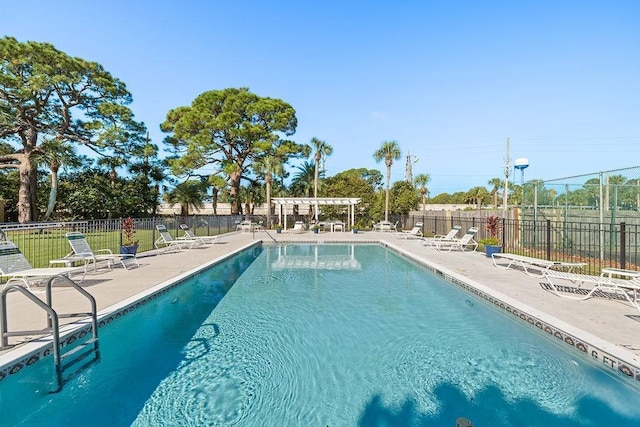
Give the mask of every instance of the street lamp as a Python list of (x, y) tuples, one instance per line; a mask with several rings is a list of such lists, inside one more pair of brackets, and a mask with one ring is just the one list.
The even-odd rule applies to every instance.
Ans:
[(519, 158), (514, 161), (514, 168), (520, 170), (521, 174), (521, 210), (520, 214), (521, 234), (521, 241), (523, 244), (524, 236), (524, 177), (524, 171), (529, 165), (527, 158)]

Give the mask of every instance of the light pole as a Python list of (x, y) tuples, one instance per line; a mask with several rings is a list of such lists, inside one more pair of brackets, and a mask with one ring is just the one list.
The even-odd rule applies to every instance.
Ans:
[(521, 236), (520, 240), (523, 244), (524, 236), (524, 177), (524, 171), (529, 165), (528, 158), (519, 158), (514, 161), (514, 168), (520, 170), (521, 174), (521, 213), (520, 211)]

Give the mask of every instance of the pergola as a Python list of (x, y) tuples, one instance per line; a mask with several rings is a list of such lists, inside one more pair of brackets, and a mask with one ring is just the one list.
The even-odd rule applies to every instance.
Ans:
[(283, 197), (281, 198), (271, 198), (272, 202), (278, 206), (278, 215), (279, 221), (285, 229), (287, 228), (286, 213), (285, 211), (284, 222), (282, 222), (283, 210), (286, 206), (303, 205), (311, 205), (315, 207), (314, 212), (316, 222), (318, 219), (318, 206), (322, 205), (341, 206), (349, 206), (349, 226), (353, 227), (355, 220), (355, 205), (361, 202), (361, 198), (303, 198)]

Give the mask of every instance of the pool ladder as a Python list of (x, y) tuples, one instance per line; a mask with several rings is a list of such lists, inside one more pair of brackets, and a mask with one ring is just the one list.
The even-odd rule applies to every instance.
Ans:
[[(9, 348), (8, 337), (34, 335), (51, 334), (57, 387), (52, 393), (60, 392), (66, 382), (63, 376), (64, 371), (77, 363), (85, 361), (84, 368), (100, 359), (98, 336), (97, 309), (95, 298), (72, 280), (65, 276), (58, 275), (50, 278), (46, 286), (46, 302), (44, 302), (26, 288), (22, 279), (12, 279), (7, 282), (0, 295), (0, 350)], [(7, 302), (7, 293), (13, 290), (20, 292), (33, 302), (47, 313), (47, 327), (39, 330), (8, 331)], [(84, 296), (90, 303), (92, 312), (67, 313), (59, 314), (53, 309), (52, 292), (52, 283), (61, 280)], [(73, 348), (65, 353), (61, 353), (59, 322), (59, 318), (90, 317), (92, 337), (82, 342), (74, 343)], [(76, 332), (81, 334), (81, 330)]]

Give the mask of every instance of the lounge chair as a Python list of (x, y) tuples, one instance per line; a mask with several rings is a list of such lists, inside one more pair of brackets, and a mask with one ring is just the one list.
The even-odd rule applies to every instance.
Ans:
[(252, 222), (248, 220), (244, 220), (236, 225), (237, 231), (246, 232), (250, 232), (257, 231), (258, 229), (258, 224)]
[[(539, 275), (544, 275), (544, 272), (551, 269), (558, 269), (565, 270), (568, 272), (572, 272), (574, 268), (583, 268), (587, 263), (577, 263), (547, 260), (531, 257), (516, 254), (504, 253), (494, 253), (492, 256), (493, 266), (508, 269), (512, 267), (520, 267), (527, 275), (531, 275), (529, 270), (533, 267), (541, 270)], [(506, 265), (499, 265), (498, 262), (500, 259), (504, 259)]]
[(166, 226), (162, 225), (156, 225), (156, 230), (160, 233), (160, 237), (154, 242), (154, 246), (157, 250), (162, 248), (166, 251), (170, 250), (175, 249), (182, 251), (186, 248), (191, 249), (196, 245), (200, 245), (203, 243), (199, 240), (193, 239), (174, 239), (172, 235), (167, 230)]
[(219, 236), (215, 235), (216, 236), (197, 236), (190, 228), (187, 224), (181, 224), (180, 227), (183, 231), (185, 235), (178, 237), (178, 240), (198, 240), (202, 242), (202, 244), (214, 244), (219, 242)]
[(400, 238), (401, 239), (419, 239), (423, 237), (422, 229), (423, 223), (421, 222), (417, 222), (413, 227), (411, 230), (402, 230), (397, 233), (396, 232), (396, 237)]
[(450, 240), (455, 239), (459, 231), (462, 227), (458, 225), (456, 225), (445, 235), (441, 235), (437, 234), (433, 236), (433, 239), (440, 240)]
[(293, 228), (290, 230), (289, 231), (293, 233), (302, 233), (306, 231), (306, 226), (304, 222), (300, 221), (296, 221)]
[(111, 268), (113, 263), (118, 262), (126, 269), (126, 265), (125, 260), (131, 260), (139, 267), (138, 259), (132, 254), (115, 254), (109, 249), (105, 249), (93, 250), (90, 246), (83, 233), (77, 232), (70, 232), (65, 235), (73, 251), (62, 259), (55, 261), (59, 263), (67, 259), (71, 261), (77, 261), (81, 260), (85, 261), (85, 267), (87, 263), (93, 263), (94, 269), (95, 270), (99, 261), (106, 261), (108, 268)]
[[(634, 307), (640, 311), (640, 306), (637, 300), (637, 296), (640, 291), (640, 278), (624, 279), (620, 279), (609, 277), (604, 275), (598, 276), (553, 270), (546, 270), (542, 273), (549, 285), (550, 291), (560, 297), (577, 300), (585, 300), (593, 296), (597, 292), (603, 295), (607, 295), (606, 291), (612, 292), (616, 294), (622, 294)], [(582, 296), (573, 296), (560, 293), (559, 285), (555, 279), (566, 280), (579, 285), (570, 289), (577, 293), (581, 293)], [(593, 288), (588, 291), (580, 286), (586, 283), (593, 284)], [(633, 296), (632, 299), (630, 292)]]
[(421, 237), (418, 243), (424, 246), (429, 245), (433, 246), (433, 242), (437, 240), (440, 241), (448, 241), (456, 239), (457, 234), (462, 227), (456, 224), (446, 235), (437, 234), (432, 237), (428, 238)]
[(37, 268), (32, 267), (28, 261), (13, 242), (5, 240), (0, 242), (0, 278), (4, 278), (9, 279), (4, 286), (13, 281), (21, 281), (27, 289), (31, 291), (30, 284), (30, 280), (45, 280), (58, 275), (62, 275), (70, 277), (71, 273), (79, 272), (83, 269), (76, 267)]
[(432, 246), (439, 251), (450, 251), (454, 249), (458, 249), (464, 252), (471, 248), (471, 252), (474, 252), (478, 248), (478, 243), (474, 239), (475, 234), (479, 231), (477, 227), (471, 227), (465, 234), (462, 238), (458, 239), (434, 239), (432, 242)]
[(373, 223), (373, 229), (374, 231), (387, 232), (397, 232), (397, 228), (399, 221), (396, 221), (395, 224), (388, 221), (382, 221), (378, 223)]

